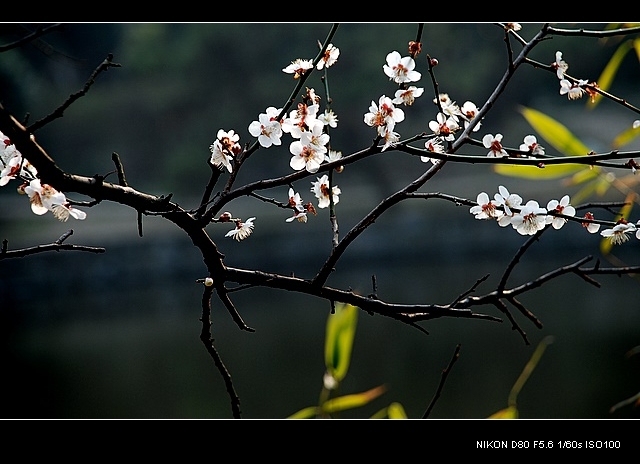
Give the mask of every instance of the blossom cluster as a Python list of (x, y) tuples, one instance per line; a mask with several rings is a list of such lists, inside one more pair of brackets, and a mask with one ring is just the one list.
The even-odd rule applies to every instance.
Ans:
[(37, 170), (20, 152), (6, 135), (0, 132), (0, 186), (6, 185), (12, 180), (17, 179), (23, 182), (17, 189), (18, 193), (27, 195), (33, 212), (38, 215), (42, 215), (50, 211), (58, 220), (65, 222), (70, 217), (81, 220), (86, 218), (85, 212), (71, 206), (64, 193), (58, 191), (49, 184), (41, 183)]
[[(479, 193), (476, 200), (477, 204), (471, 207), (469, 211), (478, 220), (495, 219), (500, 227), (506, 227), (510, 225), (521, 235), (533, 235), (550, 224), (556, 230), (562, 228), (568, 221), (567, 217), (575, 217), (576, 210), (570, 203), (570, 195), (565, 195), (559, 200), (551, 199), (544, 208), (535, 200), (529, 200), (525, 203), (520, 195), (511, 192), (505, 187), (500, 185), (492, 200), (486, 192)], [(633, 232), (640, 241), (640, 219), (635, 225), (622, 217), (611, 228), (602, 230), (600, 234), (615, 244), (621, 244), (627, 241)], [(583, 227), (590, 233), (597, 233), (600, 229), (600, 224), (594, 221), (594, 214), (588, 211), (581, 222)]]
[[(248, 127), (249, 134), (256, 138), (259, 145), (264, 148), (282, 145), (283, 134), (289, 134), (293, 140), (289, 146), (290, 157), (289, 166), (296, 171), (305, 170), (310, 173), (316, 173), (324, 162), (330, 163), (341, 159), (342, 152), (330, 149), (330, 136), (327, 129), (337, 127), (338, 118), (331, 108), (320, 109), (320, 98), (313, 88), (307, 88), (301, 102), (287, 115), (283, 115), (283, 108), (267, 107), (264, 113), (260, 113), (257, 120), (251, 122)], [(220, 129), (215, 140), (210, 146), (211, 155), (210, 164), (233, 173), (234, 161), (242, 151), (238, 135), (234, 130), (226, 131)], [(327, 174), (312, 182), (311, 190), (318, 200), (318, 208), (326, 208), (332, 203), (337, 205), (341, 191), (337, 186), (331, 186)], [(293, 209), (293, 215), (286, 219), (287, 222), (297, 221), (306, 223), (308, 213), (316, 215), (316, 210), (312, 203), (303, 203), (300, 195), (291, 188), (285, 206)], [(255, 216), (243, 222), (240, 218), (233, 218), (229, 212), (225, 212), (215, 222), (234, 222), (236, 227), (225, 235), (239, 241), (248, 237), (253, 231)], [(281, 70), (297, 79), (314, 67), (312, 59), (297, 59)], [(340, 54), (340, 49), (329, 43), (316, 66), (317, 70), (327, 69), (335, 64)], [(336, 172), (341, 172), (342, 167), (336, 167)]]

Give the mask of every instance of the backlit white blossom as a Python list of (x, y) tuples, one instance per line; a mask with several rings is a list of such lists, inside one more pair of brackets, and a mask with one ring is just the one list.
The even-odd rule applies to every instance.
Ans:
[(576, 83), (572, 83), (566, 79), (562, 79), (560, 82), (560, 95), (564, 95), (567, 94), (569, 100), (573, 100), (581, 98), (586, 92), (581, 86), (587, 84), (588, 80), (580, 80)]
[[(466, 101), (460, 108), (461, 115), (465, 120), (464, 125), (465, 129), (468, 127), (472, 120), (476, 118), (478, 111), (478, 109), (474, 102)], [(473, 133), (479, 130), (481, 126), (481, 122), (478, 122), (473, 129)]]
[[(568, 195), (564, 195), (560, 201), (554, 199), (549, 201), (547, 205), (547, 211), (551, 213), (551, 211), (568, 216), (575, 216), (576, 211), (574, 207), (570, 205), (570, 198)], [(546, 223), (552, 225), (554, 229), (559, 229), (567, 222), (566, 218), (559, 217), (551, 215), (546, 216)]]
[(407, 82), (415, 82), (421, 79), (421, 72), (415, 71), (415, 60), (410, 56), (401, 57), (400, 52), (394, 51), (388, 54), (386, 58), (387, 64), (383, 65), (383, 69), (385, 73), (390, 79), (399, 84)]
[[(330, 202), (332, 198), (334, 204), (337, 204), (339, 201), (339, 196), (341, 192), (340, 188), (336, 186), (332, 186), (331, 191), (329, 188), (329, 184), (328, 175), (324, 174), (321, 178), (317, 178), (317, 182), (312, 182), (312, 186), (311, 190), (315, 195), (318, 200), (318, 208), (325, 208), (330, 206)], [(330, 199), (330, 194), (332, 197)]]
[(498, 223), (501, 227), (505, 227), (511, 223), (511, 218), (516, 214), (511, 208), (519, 209), (523, 201), (521, 195), (510, 193), (506, 187), (499, 185), (498, 192), (494, 196), (496, 204), (502, 207), (505, 214), (498, 219)]
[(543, 147), (537, 142), (537, 138), (533, 135), (528, 135), (524, 137), (523, 143), (519, 147), (520, 151), (529, 151), (533, 155), (544, 155), (545, 153), (544, 147)]
[(382, 95), (379, 99), (378, 105), (373, 101), (370, 103), (369, 112), (364, 115), (364, 122), (368, 125), (377, 129), (378, 135), (385, 136), (386, 131), (393, 131), (396, 123), (402, 122), (405, 116), (403, 110), (395, 107), (391, 99), (385, 95)]
[(477, 197), (477, 205), (470, 208), (469, 213), (474, 214), (476, 219), (481, 219), (498, 218), (504, 214), (501, 210), (497, 209), (497, 203), (490, 199), (486, 192), (480, 192)]
[(240, 241), (248, 237), (253, 231), (254, 226), (253, 221), (257, 218), (251, 217), (245, 221), (237, 220), (235, 228), (225, 234), (225, 237), (229, 237), (233, 238), (238, 241)]
[(564, 74), (568, 69), (568, 65), (562, 58), (562, 51), (557, 51), (555, 55), (555, 61), (551, 64), (552, 68), (556, 69), (557, 78), (562, 80), (564, 78)]
[(489, 148), (490, 150), (487, 155), (489, 157), (499, 157), (508, 156), (508, 153), (504, 149), (501, 143), (502, 138), (502, 134), (496, 134), (495, 137), (491, 134), (486, 134), (483, 138), (482, 142), (485, 148)]
[(322, 57), (316, 66), (317, 70), (321, 70), (324, 68), (328, 68), (334, 64), (337, 60), (340, 54), (340, 50), (332, 44), (329, 44), (326, 49)]
[[(443, 143), (440, 137), (433, 137), (425, 142), (425, 147), (428, 151), (436, 153), (446, 153), (444, 148)], [(421, 156), (421, 162), (431, 162), (435, 164), (440, 159), (436, 158), (432, 158), (427, 156)]]
[(332, 128), (336, 128), (337, 126), (338, 120), (337, 116), (333, 111), (332, 109), (326, 109), (323, 114), (320, 115), (316, 118), (319, 120), (325, 125), (327, 125)]
[(309, 69), (313, 68), (313, 60), (303, 59), (296, 59), (295, 61), (291, 62), (292, 63), (281, 70), (286, 73), (293, 74), (294, 79), (298, 79), (302, 75)]
[(637, 236), (637, 229), (635, 225), (626, 221), (617, 223), (614, 227), (610, 229), (606, 229), (600, 232), (601, 236), (609, 239), (613, 245), (619, 245), (629, 240), (629, 234), (636, 232)]
[[(582, 222), (582, 226), (590, 233), (593, 234), (598, 232), (600, 228), (600, 224), (593, 222)], [(587, 212), (584, 217), (584, 218), (589, 220), (593, 220), (595, 219), (594, 215), (590, 212)]]
[(522, 235), (533, 235), (540, 230), (544, 229), (546, 222), (546, 216), (547, 210), (539, 206), (538, 202), (534, 200), (529, 200), (511, 219), (511, 224), (514, 229)]
[(281, 145), (281, 138), (283, 133), (281, 124), (277, 117), (281, 110), (279, 110), (274, 107), (269, 107), (265, 113), (261, 113), (258, 120), (251, 123), (248, 128), (249, 133), (253, 136), (258, 138), (258, 142), (262, 147), (267, 148), (273, 145)]
[(415, 99), (423, 94), (424, 90), (423, 88), (418, 88), (415, 86), (410, 86), (406, 89), (400, 89), (395, 92), (395, 98), (391, 101), (395, 104), (403, 104), (407, 106), (411, 106), (414, 103)]
[(438, 113), (435, 120), (430, 121), (428, 125), (430, 130), (432, 130), (435, 135), (441, 136), (444, 140), (449, 141), (453, 141), (455, 137), (455, 132), (460, 128), (456, 120), (451, 117), (447, 117), (444, 113)]

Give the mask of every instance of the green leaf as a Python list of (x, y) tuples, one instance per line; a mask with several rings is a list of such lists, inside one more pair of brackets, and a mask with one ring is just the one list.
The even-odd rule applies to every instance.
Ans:
[(520, 111), (527, 121), (532, 127), (545, 141), (549, 145), (553, 147), (559, 152), (568, 156), (581, 156), (588, 155), (592, 150), (587, 147), (562, 124), (549, 116), (532, 108), (522, 107)]
[(374, 419), (383, 419), (387, 418), (392, 419), (407, 419), (408, 417), (403, 407), (400, 403), (394, 402), (388, 406), (378, 411), (369, 418)]
[[(544, 113), (528, 107), (521, 107), (520, 112), (531, 126), (545, 142), (559, 152), (568, 156), (585, 156), (592, 151), (587, 147), (562, 124)], [(534, 166), (496, 165), (493, 170), (499, 174), (515, 177), (534, 179), (554, 179), (571, 175), (589, 168), (589, 166), (564, 164), (546, 166), (542, 168)]]
[(319, 407), (307, 407), (295, 413), (288, 417), (288, 419), (307, 419), (316, 417), (319, 411)]
[[(599, 88), (605, 91), (609, 90), (616, 74), (627, 52), (632, 49), (633, 41), (627, 40), (618, 47), (598, 78), (597, 83)], [(595, 107), (601, 99), (603, 95), (596, 94), (592, 103), (589, 101), (586, 106), (591, 109), (595, 108)]]
[(325, 364), (328, 372), (336, 381), (340, 382), (346, 376), (349, 366), (357, 322), (358, 307), (349, 304), (337, 303), (334, 314), (329, 314), (326, 327), (325, 350)]
[(541, 168), (533, 166), (501, 165), (494, 165), (494, 172), (502, 175), (527, 179), (542, 180), (555, 179), (569, 176), (583, 170), (588, 169), (584, 166), (567, 164), (565, 165), (551, 165)]
[(391, 419), (407, 419), (408, 417), (403, 407), (400, 403), (396, 402), (392, 402), (388, 407), (388, 417)]
[(331, 413), (363, 406), (379, 396), (386, 391), (385, 386), (379, 386), (362, 393), (346, 395), (330, 399), (323, 403), (322, 410), (327, 413)]
[(511, 406), (496, 412), (488, 417), (490, 419), (517, 419), (519, 416), (517, 408), (515, 406)]
[(617, 149), (629, 143), (639, 136), (640, 136), (640, 127), (638, 128), (629, 127), (629, 128), (625, 130), (616, 136), (612, 143), (612, 148)]

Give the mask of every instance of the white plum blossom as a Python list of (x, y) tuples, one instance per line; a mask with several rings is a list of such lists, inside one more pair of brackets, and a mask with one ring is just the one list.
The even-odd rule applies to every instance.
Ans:
[(396, 132), (390, 130), (386, 130), (383, 136), (384, 143), (382, 148), (381, 151), (385, 151), (387, 148), (395, 146), (399, 141), (400, 139), (400, 134)]
[(217, 133), (216, 139), (213, 144), (209, 147), (212, 154), (210, 159), (210, 163), (222, 170), (224, 166), (230, 172), (232, 172), (232, 167), (230, 162), (233, 158), (233, 155), (240, 153), (243, 149), (238, 142), (239, 140), (239, 134), (236, 134), (234, 130), (226, 131), (220, 128)]
[(451, 118), (457, 122), (459, 122), (459, 118), (462, 114), (461, 110), (457, 103), (450, 98), (448, 94), (440, 94), (440, 99), (439, 97), (440, 104), (442, 111), (447, 117)]
[(385, 95), (382, 95), (379, 99), (378, 105), (373, 101), (370, 103), (369, 112), (364, 115), (364, 122), (368, 125), (377, 129), (378, 135), (385, 136), (386, 131), (390, 132), (394, 130), (395, 124), (403, 121), (405, 116), (403, 110), (395, 107), (391, 99)]
[(257, 218), (252, 217), (243, 222), (239, 219), (235, 221), (236, 227), (230, 231), (225, 234), (225, 237), (229, 237), (233, 238), (237, 241), (240, 241), (248, 237), (253, 231), (254, 226), (253, 221)]
[(432, 130), (435, 135), (441, 136), (444, 140), (449, 141), (453, 141), (455, 137), (454, 134), (460, 127), (454, 118), (448, 117), (442, 113), (438, 113), (435, 120), (430, 121), (428, 125), (430, 130)]
[[(433, 137), (425, 142), (425, 147), (428, 151), (436, 153), (440, 153), (444, 154), (445, 150), (442, 141), (440, 137)], [(421, 162), (432, 162), (434, 165), (440, 159), (436, 158), (433, 158), (426, 156), (421, 156)]]
[[(461, 116), (465, 119), (464, 125), (465, 129), (468, 127), (472, 120), (476, 118), (478, 111), (477, 105), (471, 101), (466, 101), (460, 108), (460, 112)], [(481, 122), (479, 122), (473, 127), (473, 132), (477, 132), (481, 126)]]
[(551, 65), (552, 68), (556, 69), (557, 78), (561, 80), (564, 78), (564, 74), (568, 69), (568, 64), (562, 60), (562, 51), (556, 51), (555, 57), (555, 61)]
[(328, 68), (334, 64), (337, 60), (340, 54), (340, 50), (332, 44), (330, 43), (327, 47), (322, 57), (316, 66), (317, 70), (321, 70), (324, 68)]
[[(549, 201), (547, 205), (547, 212), (554, 212), (568, 216), (574, 217), (576, 212), (574, 207), (570, 205), (570, 198), (568, 195), (564, 195), (560, 201), (554, 199)], [(550, 215), (546, 216), (546, 223), (552, 225), (554, 229), (559, 229), (567, 222), (566, 218)]]
[[(582, 222), (582, 226), (590, 233), (593, 234), (598, 232), (600, 228), (600, 224), (593, 222)], [(587, 212), (584, 217), (584, 218), (589, 220), (593, 220), (595, 219), (594, 215), (590, 212)]]
[(403, 104), (407, 106), (413, 105), (415, 99), (423, 94), (425, 88), (419, 88), (415, 86), (410, 86), (406, 89), (400, 89), (395, 92), (395, 98), (391, 101), (395, 104)]
[(225, 168), (230, 172), (232, 172), (232, 167), (230, 162), (232, 158), (230, 155), (228, 155), (220, 141), (216, 139), (210, 147), (211, 154), (210, 163), (217, 167), (221, 170)]
[(339, 196), (341, 192), (340, 188), (336, 186), (332, 186), (330, 191), (329, 186), (329, 182), (328, 175), (324, 174), (321, 178), (317, 178), (317, 182), (312, 182), (312, 186), (311, 190), (315, 195), (318, 200), (318, 208), (324, 208), (329, 207), (332, 198), (334, 204), (337, 204), (339, 201)]
[(327, 150), (323, 145), (320, 151), (317, 145), (303, 142), (309, 142), (313, 139), (307, 132), (303, 133), (304, 139), (296, 140), (290, 144), (290, 151), (293, 156), (290, 160), (290, 167), (297, 171), (304, 169), (311, 173), (317, 172), (322, 162), (324, 161)]
[(58, 220), (65, 222), (70, 216), (83, 221), (86, 217), (86, 213), (80, 210), (71, 207), (64, 194), (58, 191), (53, 187), (47, 184), (41, 184), (41, 180), (36, 178), (30, 181), (28, 185), (24, 187), (24, 192), (28, 195), (30, 202), (32, 211), (39, 216), (51, 211)]
[(297, 79), (307, 71), (313, 68), (313, 60), (303, 59), (300, 58), (293, 61), (289, 65), (282, 69), (282, 71), (289, 74), (293, 74), (294, 79)]
[(62, 222), (66, 222), (70, 216), (78, 220), (83, 220), (87, 217), (85, 212), (73, 207), (68, 203), (63, 204), (54, 204), (51, 210), (54, 216), (57, 219)]
[(606, 229), (600, 232), (601, 236), (609, 239), (613, 245), (619, 245), (629, 240), (629, 234), (636, 232), (637, 236), (637, 229), (635, 225), (624, 220), (620, 220), (614, 227), (610, 229)]
[(11, 180), (16, 179), (19, 175), (22, 168), (23, 162), (23, 158), (16, 149), (16, 155), (12, 156), (7, 160), (2, 160), (4, 167), (0, 172), (0, 186), (4, 186)]
[(501, 227), (505, 227), (511, 223), (511, 218), (516, 214), (511, 208), (519, 209), (523, 200), (520, 195), (510, 193), (506, 187), (499, 185), (498, 192), (494, 196), (497, 205), (502, 207), (504, 211), (504, 215), (498, 219), (498, 222)]
[(326, 153), (327, 149), (326, 145), (330, 142), (330, 138), (329, 134), (323, 132), (324, 124), (315, 124), (310, 130), (306, 131), (301, 134), (300, 141), (303, 145), (307, 145), (315, 148), (318, 152), (322, 153)]
[(341, 151), (332, 150), (328, 150), (328, 152), (325, 156), (325, 160), (329, 163), (341, 159), (343, 155)]
[(317, 123), (323, 125), (317, 118), (317, 113), (319, 108), (318, 104), (307, 105), (303, 103), (299, 103), (296, 110), (291, 110), (289, 117), (285, 118), (282, 124), (282, 128), (283, 132), (290, 133), (291, 137), (299, 139), (304, 131), (309, 130)]
[(519, 148), (520, 151), (529, 151), (533, 155), (545, 155), (545, 149), (537, 142), (537, 138), (533, 135), (528, 135), (524, 137), (523, 143), (522, 143)]
[(502, 134), (496, 134), (495, 137), (491, 134), (486, 134), (482, 140), (484, 148), (489, 148), (490, 150), (487, 155), (489, 157), (501, 157), (508, 156), (508, 154), (501, 144), (501, 141), (503, 137)]
[(529, 200), (511, 219), (511, 224), (514, 229), (522, 235), (533, 235), (540, 230), (544, 229), (546, 222), (546, 218), (547, 210), (539, 206), (538, 202), (534, 200)]
[(317, 118), (318, 120), (322, 121), (323, 124), (332, 128), (336, 128), (337, 126), (338, 120), (337, 116), (333, 111), (332, 109), (326, 109), (323, 114), (319, 115)]
[(248, 128), (249, 133), (253, 136), (258, 138), (258, 141), (261, 146), (265, 148), (269, 148), (273, 145), (281, 145), (281, 138), (283, 133), (281, 124), (277, 117), (281, 110), (279, 110), (274, 107), (268, 107), (265, 113), (261, 113), (258, 120), (251, 123)]
[(480, 219), (499, 218), (504, 214), (501, 210), (497, 209), (497, 203), (489, 198), (488, 194), (485, 192), (480, 192), (477, 197), (477, 205), (470, 208), (469, 213), (474, 214), (476, 219)]
[(307, 213), (303, 204), (300, 194), (294, 191), (294, 189), (290, 187), (288, 193), (289, 198), (288, 201), (288, 205), (293, 209), (294, 213), (293, 215), (286, 219), (286, 222), (291, 222), (296, 219), (300, 222), (307, 223)]
[(415, 61), (411, 56), (401, 57), (400, 53), (396, 51), (392, 51), (386, 57), (387, 64), (383, 65), (383, 69), (385, 73), (390, 79), (399, 84), (407, 82), (415, 82), (421, 79), (421, 73), (415, 70)]
[(564, 95), (567, 94), (569, 100), (574, 100), (579, 99), (587, 92), (580, 86), (587, 84), (588, 80), (580, 80), (575, 83), (573, 83), (566, 79), (562, 79), (560, 82), (560, 95)]

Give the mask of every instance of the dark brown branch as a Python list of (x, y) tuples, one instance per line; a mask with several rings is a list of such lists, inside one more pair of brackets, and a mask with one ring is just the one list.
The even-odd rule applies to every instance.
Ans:
[(19, 47), (25, 44), (29, 43), (42, 36), (56, 29), (60, 28), (63, 25), (59, 23), (45, 26), (41, 25), (36, 30), (21, 38), (11, 43), (4, 45), (0, 45), (0, 53)]
[(500, 310), (507, 318), (511, 322), (512, 326), (512, 330), (516, 330), (519, 334), (520, 333), (526, 345), (529, 345), (530, 343), (527, 337), (526, 333), (515, 320), (510, 312), (507, 307), (501, 299), (495, 299), (493, 302), (494, 306)]
[(115, 165), (119, 183), (120, 186), (127, 187), (128, 185), (125, 175), (124, 170), (124, 168), (119, 157), (118, 153), (114, 152), (112, 154), (112, 161), (113, 161)]
[(63, 116), (65, 110), (74, 102), (86, 94), (94, 83), (97, 76), (102, 72), (106, 72), (111, 67), (120, 67), (120, 64), (112, 62), (113, 54), (108, 54), (106, 59), (95, 69), (81, 90), (69, 96), (66, 101), (55, 110), (47, 116), (37, 121), (28, 127), (28, 131), (32, 133), (36, 132), (39, 129), (52, 121)]
[(84, 251), (94, 253), (104, 253), (107, 249), (100, 247), (96, 247), (76, 245), (66, 244), (62, 243), (74, 233), (71, 229), (51, 244), (42, 245), (16, 250), (7, 251), (8, 241), (3, 239), (2, 250), (0, 253), (0, 260), (12, 258), (18, 258), (49, 251)]
[(476, 313), (464, 308), (454, 308), (445, 305), (425, 304), (400, 304), (388, 303), (376, 298), (359, 295), (351, 291), (342, 290), (326, 286), (320, 287), (310, 280), (253, 270), (249, 270), (227, 267), (225, 272), (227, 281), (258, 286), (297, 292), (322, 298), (331, 301), (338, 301), (351, 304), (365, 311), (389, 317), (406, 323), (423, 321), (443, 317), (484, 319), (500, 323), (500, 319), (493, 316)]
[(229, 298), (227, 290), (222, 285), (218, 285), (216, 289), (219, 298), (226, 308), (232, 317), (234, 321), (240, 329), (250, 332), (255, 332), (255, 329), (248, 327), (238, 312), (233, 303)]
[(450, 361), (448, 365), (442, 372), (441, 378), (436, 391), (429, 405), (423, 414), (422, 418), (425, 419), (429, 416), (436, 402), (440, 396), (447, 378), (453, 367), (453, 366), (458, 359), (460, 355), (460, 349), (462, 345), (458, 344)]
[(232, 413), (234, 418), (241, 418), (240, 401), (238, 396), (234, 388), (230, 373), (228, 371), (215, 347), (211, 331), (211, 298), (213, 291), (213, 287), (205, 287), (202, 298), (202, 314), (201, 318), (202, 326), (200, 338), (222, 377), (226, 387), (227, 392), (231, 400)]

